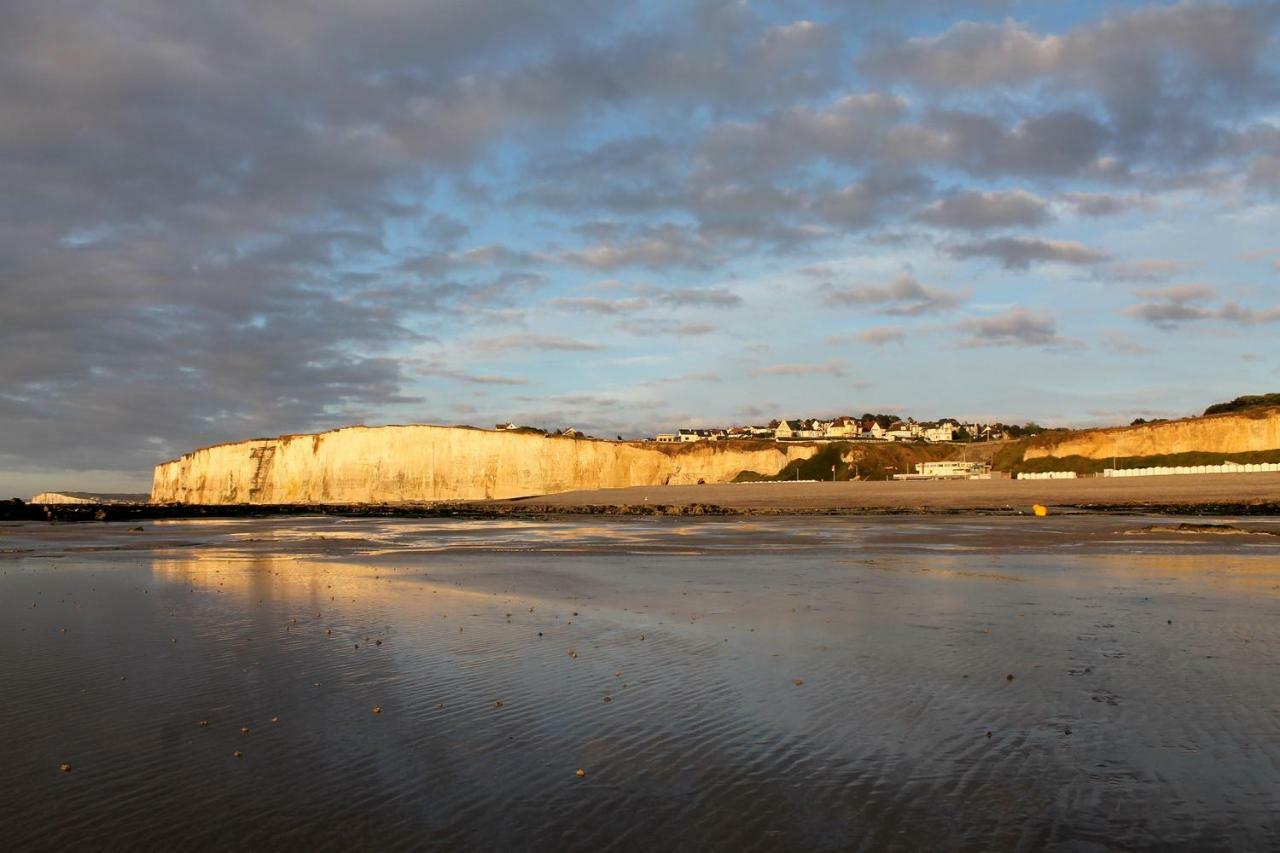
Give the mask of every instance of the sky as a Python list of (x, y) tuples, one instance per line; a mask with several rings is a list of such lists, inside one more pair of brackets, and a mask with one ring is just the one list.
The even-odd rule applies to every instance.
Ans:
[(363, 423), (525, 424), (631, 438), (677, 427), (767, 422), (772, 418), (877, 413), (1083, 426), (1192, 414), (1217, 401), (1280, 387), (1280, 3), (1137, 3), (904, 0), (638, 3), (609, 0), (367, 0), (183, 3), (166, 0), (6, 0), (0, 53), (0, 496), (52, 489), (147, 491), (154, 464), (211, 443)]

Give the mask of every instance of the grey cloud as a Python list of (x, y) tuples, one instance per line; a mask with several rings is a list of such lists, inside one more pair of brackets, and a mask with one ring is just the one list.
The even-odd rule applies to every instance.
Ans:
[(1132, 210), (1150, 208), (1154, 203), (1144, 196), (1097, 193), (1069, 192), (1062, 195), (1060, 199), (1071, 207), (1079, 215), (1095, 218), (1122, 214)]
[(658, 302), (675, 307), (712, 307), (729, 308), (741, 305), (743, 301), (740, 296), (728, 289), (716, 287), (696, 287), (672, 289), (665, 289), (653, 287), (642, 287), (640, 292)]
[(1123, 69), (1132, 75), (1145, 70), (1158, 57), (1170, 54), (1193, 66), (1197, 74), (1209, 80), (1237, 82), (1255, 76), (1269, 30), (1277, 18), (1277, 9), (1269, 3), (1232, 5), (1213, 3), (1144, 8), (1122, 12), (1061, 35), (1040, 35), (1009, 19), (997, 24), (961, 22), (937, 37), (917, 37), (867, 53), (858, 63), (865, 72), (943, 90), (1029, 84), (1052, 76), (1080, 86), (1103, 87), (1121, 84), (1112, 78)]
[(718, 330), (717, 326), (705, 323), (687, 322), (681, 322), (658, 319), (645, 319), (637, 318), (619, 325), (617, 329), (631, 334), (644, 336), (667, 335), (685, 337), (693, 337), (706, 335)]
[(1205, 284), (1187, 284), (1155, 289), (1142, 289), (1135, 291), (1135, 295), (1145, 300), (1125, 309), (1124, 313), (1161, 329), (1170, 330), (1188, 323), (1203, 321), (1215, 321), (1244, 326), (1267, 324), (1280, 322), (1280, 306), (1265, 308), (1255, 308), (1228, 301), (1216, 306), (1207, 303), (1217, 295), (1215, 289)]
[(1214, 312), (1203, 306), (1177, 301), (1142, 302), (1125, 309), (1125, 315), (1133, 316), (1159, 328), (1170, 329), (1190, 321), (1210, 319), (1214, 316)]
[(1108, 257), (1105, 253), (1095, 250), (1075, 241), (1049, 240), (1029, 238), (1001, 237), (984, 241), (955, 246), (950, 249), (952, 256), (957, 258), (990, 257), (998, 260), (1008, 269), (1026, 269), (1033, 263), (1049, 262), (1073, 265), (1093, 265), (1103, 263)]
[(415, 368), (417, 373), (424, 375), (440, 377), (470, 384), (485, 385), (498, 385), (519, 386), (528, 384), (528, 380), (522, 377), (515, 377), (491, 374), (481, 374), (437, 364), (421, 364)]
[(653, 269), (664, 269), (676, 267), (705, 268), (712, 266), (715, 259), (712, 248), (707, 241), (687, 229), (674, 225), (644, 226), (628, 237), (564, 253), (563, 260), (569, 263), (595, 270), (614, 270), (630, 267)]
[(1242, 306), (1237, 303), (1228, 301), (1217, 310), (1217, 316), (1227, 322), (1243, 325), (1267, 324), (1280, 322), (1280, 306), (1263, 309), (1258, 309)]
[(901, 316), (916, 316), (947, 311), (961, 304), (968, 296), (968, 292), (958, 293), (925, 285), (908, 273), (903, 272), (887, 285), (876, 285), (862, 284), (844, 287), (825, 284), (818, 288), (824, 302), (831, 306), (870, 307), (882, 314)]
[(912, 38), (868, 52), (859, 60), (859, 67), (874, 78), (907, 82), (938, 93), (1011, 86), (1096, 96), (1107, 110), (1119, 149), (1127, 153), (1148, 153), (1172, 162), (1203, 158), (1218, 151), (1227, 135), (1213, 123), (1212, 114), (1223, 111), (1222, 93), (1230, 92), (1231, 108), (1274, 96), (1274, 87), (1264, 60), (1280, 11), (1274, 3), (1182, 4), (1125, 10), (1059, 35), (1040, 35), (1011, 20), (996, 24), (962, 22), (938, 36)]
[(1008, 227), (1030, 227), (1043, 224), (1051, 220), (1047, 202), (1032, 194), (1021, 190), (1000, 192), (960, 191), (950, 193), (917, 214), (916, 219), (940, 227), (975, 231)]
[(650, 304), (647, 300), (639, 298), (608, 299), (596, 297), (565, 297), (551, 300), (550, 304), (559, 308), (575, 312), (591, 313), (605, 315), (622, 315), (631, 314), (648, 308)]
[(1257, 186), (1264, 187), (1274, 190), (1280, 190), (1280, 154), (1261, 155), (1251, 163), (1248, 173), (1250, 183)]
[[(979, 175), (1075, 175), (1084, 173), (1099, 157), (1108, 138), (1108, 128), (1086, 115), (1072, 110), (1060, 109), (1020, 120), (1008, 127), (989, 115), (955, 110), (940, 110), (929, 115), (917, 133), (925, 147), (918, 153)], [(903, 147), (903, 154), (911, 153), (911, 147)], [(902, 142), (913, 142), (909, 137)]]
[(871, 176), (837, 190), (824, 190), (815, 193), (809, 206), (828, 222), (839, 225), (847, 229), (863, 229), (877, 224), (885, 215), (906, 203), (921, 197), (930, 185), (928, 179), (916, 174)]
[(598, 351), (606, 349), (605, 345), (561, 336), (534, 334), (514, 334), (474, 340), (470, 346), (478, 352), (501, 353), (513, 350), (530, 350), (575, 352)]
[(754, 174), (795, 168), (805, 156), (821, 156), (844, 162), (865, 162), (882, 146), (885, 132), (905, 114), (907, 102), (894, 96), (877, 92), (845, 95), (826, 109), (795, 107), (777, 111), (756, 122), (723, 123), (713, 128), (702, 142), (702, 156), (718, 172), (731, 175)]
[(1037, 347), (1051, 349), (1073, 349), (1082, 346), (1081, 342), (1058, 335), (1056, 319), (1049, 312), (1033, 312), (1018, 305), (1003, 313), (986, 317), (968, 319), (956, 324), (955, 328), (963, 334), (959, 345), (970, 348), (985, 347)]

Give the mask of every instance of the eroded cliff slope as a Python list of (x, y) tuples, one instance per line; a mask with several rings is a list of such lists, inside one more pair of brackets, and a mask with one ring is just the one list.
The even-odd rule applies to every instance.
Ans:
[(351, 427), (323, 433), (252, 440), (203, 448), (155, 467), (151, 501), (202, 504), (253, 503), (359, 503), (506, 498), (574, 490), (646, 485), (727, 482), (744, 470), (774, 473), (791, 460), (806, 458), (817, 450), (813, 445), (781, 445), (759, 442), (704, 442), (682, 445), (616, 442), (442, 426)]
[(1180, 453), (1201, 452), (1231, 454), (1280, 448), (1280, 407), (1117, 428), (1088, 430), (1070, 433), (1062, 437), (1034, 443), (1027, 447), (1023, 458), (1080, 456), (1093, 459), (1171, 455)]

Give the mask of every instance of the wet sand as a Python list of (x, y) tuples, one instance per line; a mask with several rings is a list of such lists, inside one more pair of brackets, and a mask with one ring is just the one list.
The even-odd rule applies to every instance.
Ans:
[(924, 481), (780, 482), (639, 487), (571, 492), (493, 503), (536, 506), (550, 509), (595, 506), (634, 506), (648, 503), (673, 506), (710, 505), (744, 511), (803, 512), (809, 511), (855, 513), (870, 511), (913, 512), (1027, 511), (1034, 502), (1064, 508), (1086, 508), (1098, 510), (1217, 511), (1254, 511), (1280, 514), (1280, 472), (1245, 474), (1214, 474), (1121, 478), (1088, 478), (1073, 480), (950, 480)]
[(1280, 844), (1280, 536), (1276, 519), (1203, 519), (1245, 532), (1180, 531), (1155, 515), (1046, 517), (445, 520), (302, 518), (168, 521), (144, 524), (0, 524), (0, 671), (3, 675), (0, 831), (15, 849), (875, 849), (1273, 849)]

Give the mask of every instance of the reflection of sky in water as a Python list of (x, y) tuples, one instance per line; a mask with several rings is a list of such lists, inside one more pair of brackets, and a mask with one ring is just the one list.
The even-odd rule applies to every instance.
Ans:
[[(1018, 519), (806, 519), (457, 522), (313, 518), (148, 524), (144, 535), (105, 525), (21, 530), (53, 558), (10, 556), (0, 562), (0, 657), (7, 689), (0, 725), (17, 754), (0, 764), (0, 789), (15, 793), (8, 834), (20, 842), (67, 845), (109, 837), (128, 847), (180, 836), (192, 846), (416, 847), (651, 847), (1034, 846), (1082, 844), (1272, 847), (1276, 793), (1280, 559), (1244, 537), (1168, 543), (1118, 534), (1149, 519), (1089, 518), (1036, 523)], [(55, 771), (63, 759), (77, 768), (66, 778)]]

